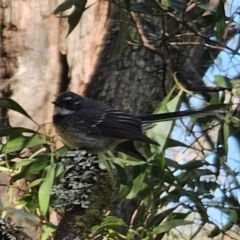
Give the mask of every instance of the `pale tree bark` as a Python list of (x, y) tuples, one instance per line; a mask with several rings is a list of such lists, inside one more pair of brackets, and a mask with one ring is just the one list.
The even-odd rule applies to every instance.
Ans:
[[(51, 13), (61, 1), (31, 0), (22, 1), (18, 0), (12, 1), (5, 0), (2, 4), (1, 12), (2, 38), (2, 52), (4, 52), (2, 67), (2, 81), (7, 82), (10, 77), (20, 73), (16, 79), (5, 89), (4, 94), (10, 95), (15, 100), (40, 124), (51, 123), (52, 109), (51, 102), (54, 98), (54, 94), (67, 89), (93, 98), (102, 100), (114, 107), (126, 110), (137, 114), (151, 112), (155, 106), (164, 96), (173, 83), (169, 73), (166, 74), (166, 66), (161, 55), (146, 48), (142, 44), (134, 45), (126, 45), (119, 55), (113, 56), (116, 42), (120, 34), (120, 18), (124, 11), (107, 1), (88, 1), (89, 8), (85, 11), (80, 22), (70, 35), (66, 38), (68, 27), (66, 18), (57, 18)], [(132, 202), (118, 206), (115, 212), (129, 221), (139, 202), (135, 200)], [(10, 122), (13, 126), (22, 126), (36, 129), (35, 124), (13, 112), (9, 112)], [(180, 67), (186, 64), (184, 56), (179, 57), (179, 51), (175, 50), (168, 59), (176, 59)], [(132, 20), (128, 18), (128, 23), (131, 28), (133, 36), (141, 42)], [(150, 18), (156, 25), (160, 25), (159, 18)]]
[[(71, 77), (71, 82), (68, 89), (81, 93), (88, 82), (96, 64), (98, 54), (101, 49), (103, 39), (108, 25), (107, 16), (109, 3), (104, 1), (88, 1), (88, 6), (92, 5), (83, 15), (81, 22), (70, 35), (67, 39), (67, 18), (60, 19), (52, 14), (53, 11), (60, 2), (48, 1), (17, 1), (4, 1), (2, 4), (2, 51), (5, 55), (2, 55), (2, 79), (5, 83), (12, 76), (16, 74), (19, 76), (11, 84), (8, 89), (8, 94), (16, 101), (40, 124), (51, 122), (52, 108), (51, 102), (54, 98), (54, 94), (58, 93), (61, 84), (66, 81), (67, 76)], [(13, 112), (9, 112), (10, 120), (13, 126), (36, 127), (32, 122)], [(69, 70), (68, 76), (62, 72), (64, 67), (64, 61), (60, 61), (66, 56)], [(62, 75), (65, 79), (61, 79)]]
[[(51, 103), (60, 89), (64, 91), (63, 86), (69, 77), (71, 77), (71, 83), (67, 88), (73, 91), (81, 93), (84, 87), (89, 80), (95, 64), (108, 23), (107, 16), (109, 3), (104, 1), (88, 1), (89, 5), (93, 4), (84, 14), (81, 22), (67, 39), (66, 37), (68, 28), (67, 19), (59, 19), (51, 13), (61, 1), (29, 0), (25, 1), (14, 0), (14, 1), (6, 0), (1, 2), (0, 14), (1, 42), (1, 67), (0, 71), (1, 81), (1, 95), (10, 97), (20, 104), (39, 125), (46, 124), (41, 130), (46, 133), (52, 132), (51, 125), (51, 120), (53, 108)], [(9, 111), (8, 114), (11, 125), (37, 129), (38, 126), (23, 116), (15, 112)], [(28, 234), (34, 239), (39, 239), (40, 234), (39, 223), (38, 219), (32, 220), (30, 218), (28, 226), (23, 226)], [(1, 203), (3, 204), (7, 201), (6, 194), (6, 187), (9, 186), (9, 177), (5, 174), (1, 173), (1, 181), (5, 186), (0, 188), (1, 194)], [(18, 200), (21, 195), (21, 191), (16, 191), (10, 200), (13, 205)], [(24, 188), (25, 182), (17, 184), (19, 188)], [(71, 70), (66, 73), (66, 57), (68, 61), (67, 67)], [(17, 220), (12, 215), (12, 220), (21, 225)], [(4, 110), (0, 118), (5, 118)]]

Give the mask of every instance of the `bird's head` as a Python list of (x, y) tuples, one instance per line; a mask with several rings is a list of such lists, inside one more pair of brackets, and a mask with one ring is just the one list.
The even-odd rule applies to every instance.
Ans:
[(72, 114), (81, 109), (81, 104), (84, 98), (72, 92), (63, 92), (58, 95), (55, 101), (51, 102), (54, 104), (54, 115), (59, 115), (64, 116)]

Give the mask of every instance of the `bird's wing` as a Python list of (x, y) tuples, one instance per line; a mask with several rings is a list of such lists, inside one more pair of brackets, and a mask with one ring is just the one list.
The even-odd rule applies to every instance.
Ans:
[(158, 145), (155, 141), (149, 138), (143, 134), (140, 120), (132, 115), (119, 110), (111, 109), (105, 109), (105, 111), (100, 113), (101, 112), (93, 112), (90, 110), (81, 113), (81, 120), (79, 120), (79, 128), (83, 127), (87, 128), (88, 133), (92, 135), (98, 135), (122, 139), (126, 139), (134, 141), (140, 141)]

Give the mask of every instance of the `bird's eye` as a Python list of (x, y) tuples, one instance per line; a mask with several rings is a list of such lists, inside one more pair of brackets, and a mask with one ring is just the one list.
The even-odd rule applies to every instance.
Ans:
[(73, 102), (71, 97), (65, 97), (67, 98), (63, 99), (66, 105), (71, 105), (72, 103)]
[(68, 105), (70, 105), (74, 102), (71, 100), (67, 100), (66, 103)]

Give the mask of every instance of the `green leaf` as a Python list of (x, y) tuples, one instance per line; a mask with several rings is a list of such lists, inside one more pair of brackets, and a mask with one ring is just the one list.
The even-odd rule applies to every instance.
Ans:
[(230, 127), (228, 122), (224, 121), (223, 126), (223, 132), (224, 148), (226, 153), (228, 153), (228, 139), (230, 135)]
[(121, 15), (120, 17), (121, 19), (119, 27), (119, 31), (117, 35), (117, 39), (114, 42), (113, 48), (111, 56), (111, 60), (113, 60), (117, 58), (127, 46), (127, 39), (130, 35), (131, 36), (129, 32), (129, 18), (128, 14), (124, 9), (120, 9), (120, 13)]
[(174, 139), (170, 138), (168, 138), (166, 142), (166, 146), (165, 144), (166, 148), (176, 147), (180, 147), (178, 146), (189, 148), (189, 146), (184, 143)]
[(143, 183), (145, 178), (145, 172), (140, 173), (133, 181), (133, 184), (132, 188), (130, 192), (126, 198), (129, 199), (131, 199), (135, 197), (139, 192), (142, 188), (143, 187)]
[(56, 169), (55, 176), (57, 177), (61, 176), (64, 170), (63, 164), (61, 162), (57, 162), (59, 163), (56, 163)]
[(173, 228), (180, 226), (182, 226), (192, 224), (192, 221), (182, 220), (182, 219), (180, 220), (177, 219), (168, 221), (165, 222), (153, 229), (153, 234), (158, 234), (162, 233), (167, 232)]
[(71, 14), (69, 15), (68, 20), (69, 26), (69, 30), (67, 35), (69, 35), (73, 30), (79, 22), (83, 13), (85, 10), (85, 6), (87, 2), (87, 0), (81, 0), (78, 5), (75, 5), (75, 8)]
[[(165, 147), (165, 146), (170, 135), (173, 127), (174, 125), (174, 121), (167, 121), (169, 122), (164, 122), (156, 123), (155, 126), (147, 131), (147, 135), (151, 138), (157, 141), (160, 145), (160, 147), (151, 146), (153, 150), (153, 152), (162, 152)], [(158, 106), (154, 112), (154, 114), (156, 114), (168, 112), (174, 112), (179, 109), (179, 108), (181, 101), (182, 92), (180, 91), (176, 97), (175, 97), (170, 101), (165, 104), (166, 105), (161, 104)], [(168, 95), (166, 99), (170, 99)]]
[(161, 111), (162, 108), (163, 110), (166, 105), (171, 99), (176, 89), (177, 88), (173, 87), (168, 94), (157, 106), (154, 112), (155, 113), (157, 113)]
[(120, 184), (118, 187), (118, 193), (116, 197), (113, 201), (114, 206), (115, 205), (119, 204), (122, 200), (125, 200), (127, 195), (129, 192), (129, 186)]
[(147, 163), (148, 162), (137, 160), (138, 161), (134, 160), (125, 159), (121, 158), (114, 157), (110, 159), (111, 161), (112, 162), (120, 166), (124, 167), (124, 165), (133, 166), (146, 165)]
[(225, 88), (232, 88), (232, 85), (230, 79), (224, 76), (220, 75), (215, 75), (214, 78), (214, 82), (215, 82), (217, 86)]
[(50, 239), (51, 234), (56, 231), (56, 226), (53, 225), (53, 224), (47, 223), (49, 224), (43, 225), (42, 230), (41, 240), (46, 240)]
[(113, 216), (109, 216), (107, 217), (103, 220), (103, 221), (100, 226), (94, 226), (92, 229), (92, 233), (95, 234), (99, 231), (105, 228), (120, 227), (124, 227), (122, 226), (126, 227), (126, 225), (122, 219), (120, 218), (118, 218)]
[(14, 171), (11, 169), (6, 167), (0, 166), (0, 172), (7, 172), (8, 173)]
[(204, 166), (205, 162), (203, 161), (197, 160), (199, 161), (190, 161), (184, 164), (179, 164), (179, 168), (181, 169), (188, 170), (194, 170)]
[(37, 179), (33, 181), (28, 185), (26, 189), (30, 189), (34, 187), (39, 185), (41, 182), (42, 184), (42, 182), (44, 178), (41, 178)]
[(64, 2), (57, 6), (55, 10), (54, 9), (53, 14), (55, 14), (55, 15), (59, 13), (61, 13), (71, 8), (74, 4), (74, 0), (65, 0)]
[(161, 0), (161, 3), (164, 10), (168, 10), (168, 9), (170, 6), (169, 0)]
[(16, 170), (17, 170), (22, 167), (26, 166), (31, 163), (32, 163), (34, 159), (22, 159), (22, 160), (14, 164), (13, 169)]
[(31, 147), (39, 145), (46, 144), (49, 142), (45, 140), (35, 137), (26, 137), (22, 136), (20, 137), (19, 137), (9, 141), (2, 147), (1, 152), (1, 153), (5, 154), (9, 153), (23, 150), (25, 148)]
[(38, 194), (39, 204), (40, 210), (43, 216), (46, 216), (47, 211), (48, 211), (50, 199), (50, 192), (53, 185), (55, 174), (55, 169), (56, 165), (54, 163), (46, 168), (47, 172), (46, 176), (43, 180), (42, 184), (40, 186)]
[(217, 39), (221, 39), (220, 40), (222, 39), (226, 29), (226, 22), (224, 17), (220, 18), (218, 22), (216, 24), (216, 35)]
[[(177, 208), (177, 206), (175, 207), (166, 209), (166, 210), (162, 212), (155, 215), (148, 220), (147, 225), (148, 228), (158, 225), (167, 217)], [(154, 212), (153, 214), (155, 214)]]
[(30, 116), (18, 103), (13, 100), (9, 98), (0, 98), (0, 108), (4, 108), (13, 110), (14, 111), (18, 112), (23, 115), (25, 116), (34, 122), (34, 121)]
[(7, 128), (0, 129), (0, 137), (13, 135), (16, 136), (17, 136), (23, 133), (32, 133), (34, 134), (38, 132), (35, 131), (30, 129), (19, 127), (5, 127)]
[(32, 162), (23, 168), (21, 172), (12, 177), (12, 181), (14, 182), (22, 178), (26, 178), (28, 176), (35, 174), (39, 174), (42, 170), (48, 166), (49, 166), (50, 162), (50, 157), (46, 156), (42, 156), (36, 159), (32, 160)]
[(60, 148), (56, 151), (56, 156), (59, 157), (64, 157), (66, 154), (70, 149), (69, 147), (65, 146), (64, 146)]
[(119, 164), (114, 164), (115, 168), (116, 168), (117, 172), (118, 183), (124, 185), (128, 185), (128, 176), (126, 172), (126, 169), (125, 168), (118, 165)]
[(35, 210), (37, 206), (38, 208), (38, 204), (36, 204), (36, 201), (34, 199), (34, 195), (32, 192), (31, 194), (27, 193), (29, 194), (24, 194), (24, 196), (20, 199), (17, 201), (17, 206), (18, 208), (22, 208), (26, 206), (30, 203), (31, 207), (33, 204), (35, 207), (34, 206)]

